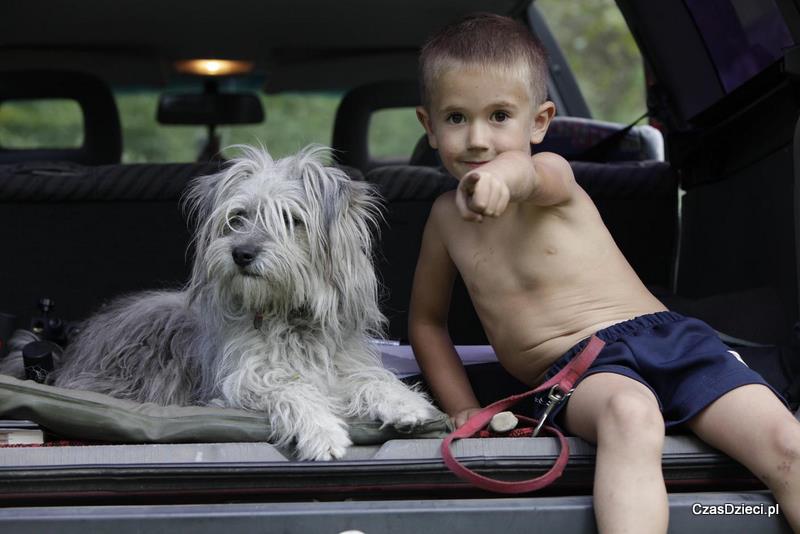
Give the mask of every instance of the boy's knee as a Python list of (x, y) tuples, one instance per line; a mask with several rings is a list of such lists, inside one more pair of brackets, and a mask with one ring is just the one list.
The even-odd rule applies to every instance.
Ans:
[(795, 496), (800, 489), (800, 424), (793, 421), (788, 424), (784, 421), (780, 421), (765, 429), (767, 436), (766, 446), (758, 452), (759, 458), (742, 459), (743, 463), (755, 462), (751, 467), (754, 473), (762, 479), (779, 499), (786, 494)]
[(800, 422), (794, 422), (787, 424), (780, 422), (775, 424), (771, 433), (770, 446), (774, 454), (780, 459), (779, 470), (783, 470), (787, 472), (794, 471), (800, 468)]
[(663, 444), (665, 431), (663, 418), (655, 400), (637, 392), (623, 391), (610, 396), (602, 413), (599, 428), (599, 434), (615, 440), (618, 439), (632, 445), (656, 447), (660, 449)]

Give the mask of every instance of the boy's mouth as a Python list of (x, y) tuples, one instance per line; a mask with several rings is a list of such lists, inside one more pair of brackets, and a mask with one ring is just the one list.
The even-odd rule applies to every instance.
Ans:
[(489, 162), (487, 161), (481, 161), (477, 162), (473, 161), (464, 161), (463, 163), (469, 167), (473, 169), (485, 164)]

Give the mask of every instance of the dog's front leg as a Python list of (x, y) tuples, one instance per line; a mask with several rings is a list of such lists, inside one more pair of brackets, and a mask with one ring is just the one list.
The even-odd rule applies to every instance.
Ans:
[(337, 373), (340, 377), (337, 390), (338, 394), (347, 404), (346, 415), (357, 417), (366, 417), (403, 429), (409, 429), (441, 416), (440, 412), (434, 408), (425, 395), (405, 385), (392, 373), (381, 366), (379, 357), (368, 349), (362, 349), (358, 347), (352, 347), (338, 355), (336, 362)]
[(345, 421), (334, 414), (338, 412), (334, 399), (330, 399), (314, 384), (305, 380), (298, 374), (273, 370), (262, 375), (261, 379), (243, 389), (241, 381), (233, 377), (226, 382), (224, 394), (232, 404), (248, 409), (266, 413), (271, 429), (271, 442), (277, 445), (295, 444), (298, 458), (302, 460), (329, 460), (343, 457), (348, 446), (352, 444)]

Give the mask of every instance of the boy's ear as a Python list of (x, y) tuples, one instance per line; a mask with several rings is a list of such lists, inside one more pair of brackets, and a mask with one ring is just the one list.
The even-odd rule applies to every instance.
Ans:
[(434, 149), (438, 148), (435, 136), (431, 127), (430, 118), (426, 110), (423, 106), (417, 106), (416, 109), (416, 115), (419, 121), (422, 125), (425, 130), (426, 134), (428, 138), (429, 145)]
[(531, 139), (531, 144), (537, 144), (542, 142), (546, 133), (550, 123), (555, 114), (556, 110), (555, 104), (551, 101), (547, 101), (540, 105), (534, 118)]

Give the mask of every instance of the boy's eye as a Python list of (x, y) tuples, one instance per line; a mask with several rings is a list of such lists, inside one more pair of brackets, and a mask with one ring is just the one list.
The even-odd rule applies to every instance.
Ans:
[(493, 113), (493, 119), (498, 122), (503, 122), (509, 118), (509, 116), (507, 112), (503, 111), (498, 111)]
[(465, 119), (462, 113), (451, 113), (446, 117), (446, 121), (452, 124), (461, 124)]

